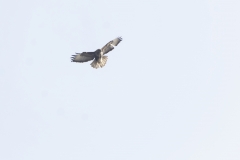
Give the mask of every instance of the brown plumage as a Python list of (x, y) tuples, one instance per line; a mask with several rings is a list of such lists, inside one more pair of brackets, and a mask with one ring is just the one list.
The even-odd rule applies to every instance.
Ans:
[(72, 55), (71, 60), (72, 62), (76, 62), (81, 63), (93, 60), (94, 58), (94, 60), (91, 64), (92, 67), (98, 69), (96, 68), (104, 67), (107, 61), (108, 57), (103, 55), (106, 54), (114, 49), (114, 46), (117, 46), (122, 40), (121, 36), (111, 41), (106, 44), (102, 49), (98, 49), (94, 52), (88, 52), (76, 53), (76, 55)]

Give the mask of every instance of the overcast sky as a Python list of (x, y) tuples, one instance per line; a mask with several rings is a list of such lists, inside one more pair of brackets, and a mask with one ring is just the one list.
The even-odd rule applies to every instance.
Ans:
[[(234, 0), (84, 0), (21, 0), (1, 0), (0, 5), (0, 133), (0, 160), (7, 160), (214, 160), (240, 160), (240, 26), (240, 0)], [(76, 52), (94, 51), (118, 36), (122, 36), (123, 40), (115, 49), (108, 54), (108, 60), (105, 67), (96, 70), (89, 66), (91, 62), (81, 63), (70, 63), (70, 56)]]

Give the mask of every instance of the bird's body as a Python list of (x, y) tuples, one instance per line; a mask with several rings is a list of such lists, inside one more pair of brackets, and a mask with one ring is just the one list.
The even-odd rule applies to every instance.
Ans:
[(98, 69), (96, 68), (102, 67), (106, 64), (107, 58), (107, 56), (103, 56), (103, 52), (99, 49), (95, 51), (94, 54), (94, 59), (95, 59), (91, 64), (92, 67)]
[(81, 63), (89, 61), (94, 59), (94, 60), (91, 64), (92, 67), (98, 69), (96, 68), (104, 67), (107, 61), (108, 57), (103, 55), (106, 54), (114, 49), (114, 46), (117, 46), (122, 40), (122, 38), (120, 37), (117, 38), (107, 43), (102, 49), (98, 49), (94, 52), (88, 52), (76, 53), (76, 55), (72, 55), (72, 62), (76, 62)]

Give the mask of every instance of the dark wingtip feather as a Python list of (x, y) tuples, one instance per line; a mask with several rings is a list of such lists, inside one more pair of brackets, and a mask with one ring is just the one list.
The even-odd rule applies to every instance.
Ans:
[(72, 55), (71, 58), (71, 62), (76, 62), (74, 60), (76, 56), (77, 55)]

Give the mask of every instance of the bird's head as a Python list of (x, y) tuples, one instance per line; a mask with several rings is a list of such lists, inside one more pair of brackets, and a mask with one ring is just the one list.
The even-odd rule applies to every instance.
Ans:
[(98, 49), (94, 52), (99, 53), (102, 51), (99, 49)]

